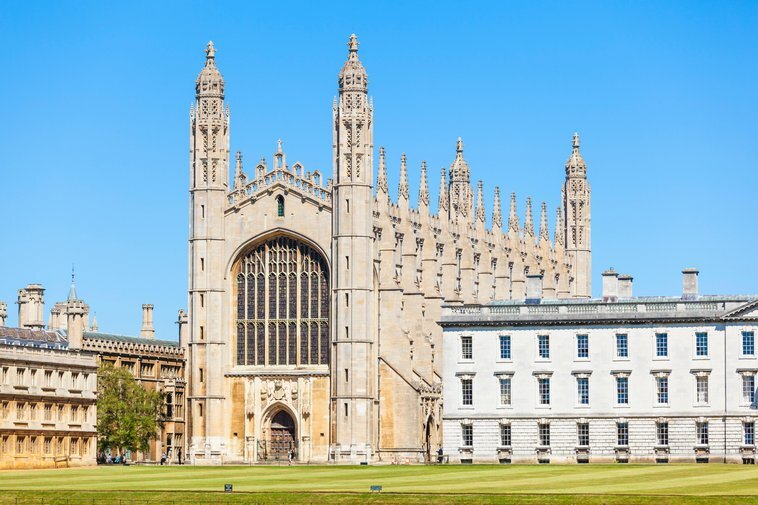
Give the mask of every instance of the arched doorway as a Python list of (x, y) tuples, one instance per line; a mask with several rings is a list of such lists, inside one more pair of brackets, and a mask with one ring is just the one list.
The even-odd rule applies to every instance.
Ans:
[(297, 455), (297, 443), (295, 423), (291, 415), (286, 410), (280, 410), (272, 417), (269, 433), (269, 439), (267, 444), (269, 448), (268, 455), (270, 459), (277, 460), (287, 460), (289, 452), (292, 451)]
[(433, 455), (432, 453), (433, 449), (432, 444), (433, 442), (432, 437), (433, 437), (432, 430), (433, 420), (432, 416), (429, 416), (425, 424), (424, 429), (424, 454), (425, 462), (429, 463), (433, 461)]

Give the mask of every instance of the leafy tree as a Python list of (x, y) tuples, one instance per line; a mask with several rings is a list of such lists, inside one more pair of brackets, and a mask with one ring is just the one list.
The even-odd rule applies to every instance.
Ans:
[(128, 370), (101, 363), (98, 374), (97, 427), (99, 449), (104, 450), (109, 448), (118, 449), (122, 455), (126, 450), (135, 451), (148, 451), (149, 442), (157, 437), (157, 431), (162, 419), (163, 394), (157, 391), (149, 391), (133, 377)]

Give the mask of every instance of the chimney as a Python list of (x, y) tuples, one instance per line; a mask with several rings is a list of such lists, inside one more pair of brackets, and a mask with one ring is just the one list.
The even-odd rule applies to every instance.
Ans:
[(699, 271), (694, 268), (688, 268), (683, 270), (682, 271), (682, 280), (683, 290), (682, 299), (687, 300), (696, 300), (698, 297), (698, 277)]
[(153, 304), (142, 304), (142, 319), (141, 338), (148, 338), (152, 339), (155, 338), (155, 331), (153, 325)]
[(186, 349), (188, 341), (188, 315), (183, 309), (179, 309), (177, 322), (179, 329), (179, 347)]
[(602, 302), (616, 302), (618, 299), (618, 273), (612, 268), (602, 273)]
[(532, 303), (536, 304), (540, 303), (542, 297), (543, 281), (543, 274), (527, 274), (526, 287), (526, 303)]
[(633, 276), (629, 275), (618, 275), (618, 298), (633, 298)]
[(7, 310), (7, 304), (4, 302), (0, 301), (0, 327), (2, 327), (6, 326)]
[(27, 287), (19, 290), (17, 303), (19, 307), (18, 324), (19, 328), (40, 329), (44, 329), (44, 289), (41, 284), (29, 284)]

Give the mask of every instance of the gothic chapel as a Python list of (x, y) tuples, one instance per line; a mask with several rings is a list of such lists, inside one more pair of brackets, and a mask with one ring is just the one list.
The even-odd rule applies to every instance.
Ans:
[(354, 34), (348, 42), (349, 52), (338, 78), (338, 97), (333, 104), (333, 178), (287, 159), (280, 141), (270, 163), (264, 160), (246, 171), (238, 151), (231, 182), (229, 112), (213, 43), (207, 45), (205, 65), (196, 80), (196, 101), (190, 113), (189, 347), (189, 457), (196, 463), (260, 462), (286, 458), (291, 450), (300, 462), (423, 461), (441, 444), (441, 306), (524, 298), (527, 273), (543, 273), (543, 298), (589, 298), (591, 291), (590, 190), (577, 135), (565, 171), (562, 206), (557, 209), (553, 241), (549, 237), (547, 209), (542, 203), (538, 232), (534, 228), (531, 199), (527, 199), (525, 221), (518, 220), (515, 195), (511, 193), (508, 220), (503, 222), (499, 189), (495, 187), (491, 229), (486, 228), (482, 181), (473, 190), (462, 140), (458, 139), (451, 167), (441, 171), (439, 199), (435, 213), (430, 203), (426, 164), (421, 164), (417, 208), (409, 207), (409, 177), (404, 154), (401, 158), (397, 203), (389, 199), (384, 149), (378, 150), (378, 171), (374, 180), (373, 105), (368, 96), (368, 76), (358, 56), (358, 42)]

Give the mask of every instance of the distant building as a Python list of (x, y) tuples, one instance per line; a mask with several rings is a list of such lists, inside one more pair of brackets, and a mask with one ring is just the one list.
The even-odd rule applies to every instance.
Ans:
[(543, 300), (540, 275), (528, 276), (526, 300), (443, 307), (443, 332), (444, 451), (454, 462), (687, 462), (702, 461), (755, 463), (755, 431), (758, 414), (756, 399), (758, 296), (700, 296), (697, 290), (697, 270), (684, 270), (683, 297), (632, 297), (631, 278), (608, 271), (603, 274), (603, 298), (587, 300)]

